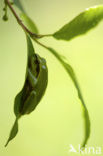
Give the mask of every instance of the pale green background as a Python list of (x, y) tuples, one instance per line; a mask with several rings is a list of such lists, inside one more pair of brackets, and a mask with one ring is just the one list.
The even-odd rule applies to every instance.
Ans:
[[(19, 123), (19, 132), (16, 138), (9, 144), (7, 148), (3, 148), (5, 144), (15, 117), (13, 113), (13, 107), (15, 95), (19, 92), (23, 85), (26, 65), (27, 49), (25, 35), (21, 28), (17, 24), (15, 19), (9, 10), (9, 21), (6, 23), (1, 20), (3, 13), (2, 8), (3, 4), (3, 0), (0, 0), (0, 156), (63, 156), (73, 156), (77, 155), (68, 153), (70, 143), (75, 147), (82, 143), (84, 131), (81, 106), (80, 102), (77, 97), (77, 92), (72, 82), (62, 67), (54, 57), (46, 50), (34, 44), (36, 52), (46, 58), (49, 71), (49, 81), (47, 90), (45, 95), (35, 111), (31, 114), (22, 118)], [(69, 42), (62, 41), (58, 41), (52, 38), (47, 38), (40, 40), (45, 44), (53, 47), (68, 58), (69, 62), (74, 68), (78, 78), (88, 110), (89, 110), (91, 121), (91, 135), (87, 145), (97, 147), (101, 145), (103, 153), (103, 127), (102, 123), (103, 117), (103, 22), (101, 22), (99, 26), (84, 36), (79, 37)], [(26, 10), (38, 26), (41, 34), (51, 33), (57, 30), (66, 23), (86, 8), (95, 5), (103, 3), (103, 0), (22, 0)]]

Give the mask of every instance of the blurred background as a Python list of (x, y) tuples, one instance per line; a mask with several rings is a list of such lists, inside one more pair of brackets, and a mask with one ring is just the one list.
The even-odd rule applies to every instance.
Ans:
[[(76, 90), (71, 80), (59, 62), (46, 50), (34, 43), (35, 51), (46, 59), (47, 61), (49, 72), (49, 81), (45, 96), (43, 98), (34, 112), (29, 115), (23, 117), (19, 122), (19, 132), (16, 138), (9, 144), (7, 148), (4, 147), (13, 123), (14, 123), (15, 117), (13, 111), (14, 99), (16, 95), (22, 88), (24, 82), (27, 54), (27, 49), (25, 35), (23, 31), (14, 18), (10, 11), (8, 11), (9, 21), (7, 22), (2, 21), (3, 11), (2, 12), (3, 4), (3, 0), (0, 0), (0, 156), (16, 156), (20, 155), (25, 156), (66, 156), (70, 155), (73, 156), (76, 154), (69, 153), (69, 145), (72, 144), (76, 148), (78, 148), (78, 144), (82, 143), (84, 136), (84, 125), (82, 115), (81, 103), (78, 99)], [(74, 69), (81, 87), (86, 104), (90, 115), (91, 123), (91, 134), (87, 146), (101, 147), (103, 153), (103, 127), (102, 123), (103, 117), (103, 50), (103, 21), (97, 27), (84, 36), (76, 38), (69, 42), (65, 41), (57, 41), (51, 37), (49, 38), (41, 39), (41, 42), (54, 48), (61, 54), (67, 57), (68, 61)], [(38, 27), (41, 34), (45, 34), (52, 33), (68, 22), (86, 8), (99, 4), (103, 4), (102, 0), (39, 0), (21, 0), (27, 13), (34, 20)], [(88, 154), (92, 156), (96, 154)]]

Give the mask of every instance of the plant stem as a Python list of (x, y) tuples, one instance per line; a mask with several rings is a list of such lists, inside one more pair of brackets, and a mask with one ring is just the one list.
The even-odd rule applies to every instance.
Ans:
[(8, 6), (16, 19), (18, 23), (23, 29), (24, 31), (30, 35), (30, 36), (36, 43), (45, 48), (47, 49), (50, 48), (46, 46), (37, 40), (38, 39), (44, 37), (52, 36), (52, 34), (41, 35), (35, 34), (37, 33), (32, 33), (22, 22), (22, 21), (17, 14), (12, 6), (11, 2), (9, 0), (5, 0), (5, 2)]
[(54, 34), (45, 34), (40, 36), (41, 38), (44, 37), (50, 37)]
[(53, 35), (51, 34), (42, 35), (31, 32), (22, 22), (22, 21), (17, 14), (12, 6), (11, 2), (9, 0), (5, 0), (5, 2), (8, 6), (16, 19), (18, 23), (23, 29), (25, 32), (29, 34), (32, 38), (37, 39), (45, 37), (49, 37)]
[(35, 33), (32, 33), (22, 22), (22, 21), (17, 14), (11, 4), (9, 0), (5, 0), (5, 1), (13, 14), (16, 19), (18, 23), (23, 29), (24, 31), (28, 33), (31, 37), (37, 38), (41, 38), (42, 35), (39, 35)]
[(48, 49), (50, 47), (48, 47), (36, 39), (34, 38), (32, 38), (36, 43), (45, 48)]

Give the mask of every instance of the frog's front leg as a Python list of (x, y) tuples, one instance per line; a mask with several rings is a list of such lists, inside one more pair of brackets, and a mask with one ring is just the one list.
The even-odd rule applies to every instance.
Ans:
[(32, 112), (35, 108), (37, 106), (36, 93), (33, 89), (33, 92), (32, 90), (30, 94), (24, 103), (24, 105), (21, 113), (24, 114), (28, 114)]
[(28, 79), (33, 89), (34, 87), (35, 89), (35, 85), (36, 85), (38, 80), (37, 79), (33, 74), (29, 68), (28, 69)]

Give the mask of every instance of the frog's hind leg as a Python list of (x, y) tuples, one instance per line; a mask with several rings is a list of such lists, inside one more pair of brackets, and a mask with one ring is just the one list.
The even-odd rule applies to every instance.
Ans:
[(28, 114), (32, 112), (36, 107), (37, 106), (36, 93), (35, 91), (32, 91), (29, 96), (25, 102), (22, 110), (22, 114)]

